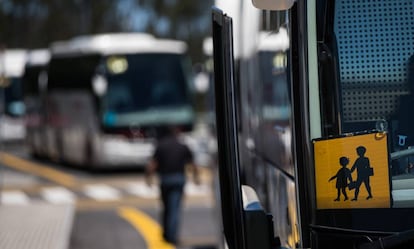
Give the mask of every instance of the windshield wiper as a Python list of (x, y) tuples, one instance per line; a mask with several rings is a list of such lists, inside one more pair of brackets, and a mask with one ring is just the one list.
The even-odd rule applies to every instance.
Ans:
[(414, 248), (414, 228), (413, 230), (409, 230), (393, 234), (393, 235), (388, 236), (380, 238), (378, 240), (367, 243), (364, 243), (358, 246), (359, 249), (387, 249), (400, 248), (400, 246), (407, 246), (407, 244), (411, 242), (413, 244), (410, 244), (410, 248)]

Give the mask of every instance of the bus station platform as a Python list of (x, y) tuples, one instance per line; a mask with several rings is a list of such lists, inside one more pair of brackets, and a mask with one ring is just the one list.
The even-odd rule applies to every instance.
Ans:
[(10, 205), (0, 204), (0, 248), (5, 249), (68, 249), (74, 214), (74, 206), (71, 204), (60, 205), (45, 203), (33, 203), (26, 205)]

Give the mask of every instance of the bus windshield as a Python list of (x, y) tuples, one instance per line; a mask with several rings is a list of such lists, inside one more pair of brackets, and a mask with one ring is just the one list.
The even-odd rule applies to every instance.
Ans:
[(190, 99), (188, 91), (187, 75), (184, 70), (184, 61), (182, 55), (172, 54), (146, 53), (144, 54), (136, 54), (121, 56), (109, 56), (105, 58), (106, 78), (108, 82), (107, 93), (103, 99), (103, 120), (104, 126), (125, 126), (126, 124), (143, 125), (170, 123), (186, 123), (191, 122), (192, 116)]

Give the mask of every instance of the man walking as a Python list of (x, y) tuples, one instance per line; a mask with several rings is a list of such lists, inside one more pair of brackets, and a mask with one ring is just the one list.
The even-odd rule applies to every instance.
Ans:
[(180, 131), (178, 127), (169, 128), (169, 134), (159, 140), (154, 154), (147, 167), (147, 180), (150, 180), (152, 175), (156, 172), (158, 173), (160, 182), (161, 198), (163, 206), (162, 215), (163, 236), (166, 241), (173, 244), (177, 244), (177, 238), (180, 218), (181, 204), (185, 182), (186, 181), (185, 170), (186, 165), (190, 166), (193, 172), (196, 184), (199, 183), (197, 168), (193, 161), (193, 156), (189, 148), (181, 142), (179, 137)]

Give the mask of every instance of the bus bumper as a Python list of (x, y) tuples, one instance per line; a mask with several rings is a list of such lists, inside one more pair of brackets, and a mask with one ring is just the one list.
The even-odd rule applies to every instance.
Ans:
[(145, 167), (152, 155), (155, 149), (153, 142), (145, 140), (143, 141), (129, 140), (118, 138), (101, 138), (99, 153), (95, 156), (99, 165), (110, 167), (127, 166), (134, 166)]

